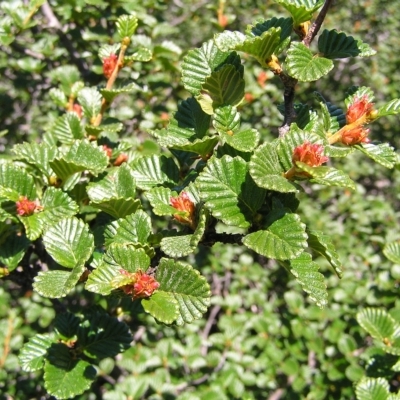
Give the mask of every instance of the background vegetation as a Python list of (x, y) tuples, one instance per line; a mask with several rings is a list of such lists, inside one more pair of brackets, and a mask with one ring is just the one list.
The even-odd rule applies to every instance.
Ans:
[[(393, 393), (399, 391), (399, 375), (391, 368), (399, 358), (377, 349), (355, 318), (357, 313), (368, 307), (385, 308), (395, 320), (400, 321), (400, 265), (389, 261), (382, 252), (386, 243), (399, 240), (400, 169), (387, 170), (359, 155), (342, 161), (357, 185), (356, 192), (343, 192), (334, 188), (312, 187), (302, 201), (300, 213), (303, 221), (313, 227), (330, 233), (344, 265), (344, 275), (341, 280), (319, 259), (328, 284), (329, 304), (322, 310), (310, 303), (298, 284), (275, 263), (240, 247), (223, 245), (199, 249), (189, 261), (206, 275), (212, 287), (212, 304), (204, 319), (182, 327), (167, 327), (157, 324), (146, 313), (128, 322), (136, 344), (116, 359), (103, 359), (98, 372), (100, 377), (82, 399), (255, 399), (355, 399), (355, 384), (364, 376), (387, 378)], [(112, 108), (115, 116), (126, 121), (124, 133), (127, 140), (140, 144), (149, 153), (156, 151), (146, 130), (164, 126), (169, 114), (175, 111), (177, 101), (188, 97), (180, 82), (180, 64), (186, 52), (226, 28), (242, 30), (255, 19), (283, 15), (283, 10), (273, 1), (129, 1), (75, 0), (45, 3), (32, 18), (32, 28), (15, 32), (17, 39), (9, 43), (7, 37), (8, 21), (26, 17), (19, 7), (22, 1), (6, 0), (0, 4), (0, 148), (2, 158), (7, 158), (10, 146), (23, 140), (36, 141), (61, 112), (49, 97), (49, 89), (60, 84), (57, 71), (66, 67), (89, 85), (97, 85), (104, 81), (101, 61), (96, 55), (99, 47), (113, 36), (113, 21), (122, 14), (135, 12), (140, 22), (137, 40), (149, 41), (155, 57), (150, 63), (136, 62), (122, 73), (146, 89), (135, 96), (120, 96)], [(377, 102), (399, 97), (400, 77), (400, 11), (397, 2), (370, 0), (337, 0), (329, 13), (323, 28), (343, 30), (370, 44), (379, 54), (369, 59), (337, 60), (338, 68), (317, 83), (299, 84), (298, 99), (311, 102), (317, 89), (328, 101), (341, 102), (349, 85), (368, 85), (374, 90)], [(30, 270), (17, 269), (14, 279), (2, 279), (0, 290), (0, 399), (47, 399), (40, 374), (21, 372), (17, 357), (19, 349), (35, 332), (49, 332), (50, 323), (60, 309), (65, 308), (72, 312), (95, 305), (110, 308), (110, 304), (81, 288), (60, 302), (43, 298), (32, 292), (32, 278), (37, 267), (33, 263)], [(282, 118), (275, 105), (282, 103), (282, 88), (271, 72), (264, 75), (256, 65), (246, 77), (249, 92), (245, 98), (252, 106), (243, 108), (241, 115), (267, 138), (276, 137)], [(374, 139), (390, 142), (396, 149), (400, 148), (399, 117), (392, 117), (390, 122), (383, 118), (374, 126), (371, 135)]]

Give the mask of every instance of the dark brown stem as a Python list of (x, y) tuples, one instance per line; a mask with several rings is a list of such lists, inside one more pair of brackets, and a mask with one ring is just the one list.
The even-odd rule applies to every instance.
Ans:
[(312, 41), (315, 37), (320, 29), (323, 22), (325, 18), (329, 8), (331, 5), (333, 0), (326, 0), (322, 8), (315, 21), (314, 21), (307, 34), (304, 38), (302, 42), (305, 46), (309, 47)]
[(294, 103), (295, 87), (298, 81), (295, 79), (283, 73), (282, 72), (279, 76), (284, 85), (284, 120), (282, 125), (279, 129), (279, 137), (283, 137), (289, 130), (291, 124), (296, 117), (296, 114), (294, 108)]

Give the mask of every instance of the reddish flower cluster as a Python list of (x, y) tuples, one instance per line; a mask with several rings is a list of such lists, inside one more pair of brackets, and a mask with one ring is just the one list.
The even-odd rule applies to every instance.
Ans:
[(103, 73), (104, 75), (107, 79), (110, 78), (117, 64), (118, 57), (114, 54), (110, 54), (109, 56), (104, 58), (103, 61)]
[(194, 230), (195, 226), (195, 217), (196, 207), (194, 203), (191, 199), (188, 193), (184, 192), (181, 192), (178, 197), (170, 197), (170, 205), (180, 212), (179, 214), (174, 214), (174, 218), (181, 223), (190, 225)]
[[(348, 109), (346, 113), (346, 121), (348, 125), (355, 122), (362, 118), (363, 118), (369, 115), (373, 109), (373, 103), (369, 102), (367, 94), (363, 96), (355, 98), (352, 104), (350, 104)], [(362, 121), (365, 122), (367, 121)]]
[(72, 112), (73, 110), (78, 116), (80, 120), (82, 117), (82, 109), (81, 105), (80, 105), (76, 103), (74, 103), (73, 106)]
[(140, 270), (134, 273), (130, 273), (124, 270), (120, 270), (121, 273), (130, 277), (132, 281), (131, 283), (123, 286), (121, 288), (126, 294), (131, 295), (134, 300), (136, 299), (149, 297), (159, 288), (160, 284), (151, 276), (147, 274)]
[(104, 152), (105, 152), (108, 158), (111, 158), (112, 154), (112, 149), (106, 145), (103, 145), (102, 147)]
[(23, 216), (28, 216), (32, 215), (37, 211), (42, 210), (42, 207), (37, 200), (34, 201), (28, 200), (26, 196), (20, 196), (18, 201), (16, 203), (16, 210), (18, 215)]
[(128, 160), (128, 155), (124, 153), (122, 153), (118, 155), (113, 164), (115, 166), (119, 166)]
[(294, 166), (296, 162), (299, 161), (308, 165), (312, 167), (316, 167), (328, 161), (330, 159), (326, 156), (324, 156), (324, 146), (319, 144), (312, 144), (306, 141), (301, 145), (295, 148), (293, 152), (292, 159)]

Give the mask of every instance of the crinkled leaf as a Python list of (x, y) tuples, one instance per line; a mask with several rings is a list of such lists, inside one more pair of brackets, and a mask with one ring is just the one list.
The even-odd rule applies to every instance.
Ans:
[(377, 378), (373, 378), (363, 377), (357, 384), (355, 388), (355, 392), (356, 394), (357, 400), (389, 400), (390, 388), (389, 383), (385, 379), (381, 377)]
[(2, 197), (12, 201), (18, 201), (20, 196), (24, 196), (31, 200), (36, 200), (36, 191), (34, 181), (32, 176), (27, 173), (24, 169), (12, 164), (8, 163), (2, 163), (0, 166), (0, 197)]
[(6, 235), (5, 241), (0, 245), (0, 263), (6, 266), (9, 271), (15, 270), (24, 256), (26, 251), (28, 248), (30, 243), (25, 236), (13, 231)]
[(166, 292), (172, 294), (177, 301), (179, 306), (179, 313), (178, 317), (175, 321), (177, 325), (183, 325), (184, 322), (189, 323), (196, 319), (200, 319), (205, 312), (210, 304), (210, 298), (211, 294), (209, 285), (204, 277), (200, 275), (198, 271), (192, 268), (190, 265), (167, 259), (162, 259), (157, 269), (156, 276), (157, 281), (160, 283), (159, 292)]
[(244, 245), (262, 255), (266, 257), (281, 260), (293, 259), (299, 256), (307, 246), (307, 235), (305, 231), (305, 225), (300, 220), (299, 216), (291, 213), (287, 213), (282, 216), (280, 211), (275, 215), (276, 220), (270, 224), (266, 230), (262, 230), (246, 235), (243, 241)]
[(147, 62), (151, 60), (153, 56), (153, 53), (151, 49), (144, 47), (139, 47), (136, 51), (123, 59), (126, 61), (134, 61)]
[(149, 298), (143, 299), (141, 302), (144, 310), (151, 315), (157, 320), (165, 324), (171, 324), (179, 317), (180, 313), (179, 305), (177, 300), (173, 294), (174, 293), (157, 291)]
[(141, 89), (137, 84), (132, 82), (127, 85), (120, 87), (114, 87), (111, 89), (100, 89), (100, 92), (103, 97), (110, 103), (114, 100), (114, 98), (120, 94), (125, 93), (130, 93), (141, 90)]
[(179, 180), (179, 169), (173, 159), (165, 156), (152, 155), (152, 156), (140, 158), (134, 161), (131, 165), (137, 186), (141, 189), (148, 190), (155, 186), (166, 184), (173, 186), (176, 185)]
[(294, 78), (302, 82), (308, 82), (317, 80), (328, 73), (334, 66), (332, 60), (314, 55), (308, 47), (299, 42), (293, 42), (287, 52), (286, 65), (288, 74)]
[(51, 129), (51, 133), (55, 139), (63, 144), (72, 144), (75, 139), (84, 139), (84, 132), (82, 127), (81, 122), (77, 114), (73, 112), (68, 112), (57, 119)]
[(328, 295), (324, 276), (318, 271), (319, 267), (315, 262), (313, 262), (310, 254), (303, 252), (300, 256), (294, 259), (290, 260), (290, 271), (296, 278), (296, 279), (301, 285), (304, 291), (309, 294), (310, 299), (316, 303), (321, 308), (327, 305), (328, 301)]
[(152, 189), (145, 194), (150, 203), (153, 208), (153, 212), (157, 215), (161, 216), (166, 215), (172, 215), (176, 213), (176, 209), (170, 205), (170, 200), (172, 196), (172, 192), (169, 188), (157, 187)]
[(22, 370), (26, 372), (30, 372), (37, 371), (43, 368), (45, 357), (49, 348), (53, 342), (53, 337), (49, 334), (37, 334), (28, 340), (21, 349), (18, 357)]
[(51, 88), (49, 92), (49, 96), (52, 101), (53, 102), (58, 106), (62, 108), (65, 108), (68, 104), (68, 100), (66, 96), (62, 90), (58, 88)]
[(246, 152), (250, 152), (254, 150), (257, 146), (260, 138), (259, 132), (255, 129), (246, 129), (231, 135), (228, 133), (222, 133), (221, 136), (224, 142), (228, 143), (232, 147), (240, 151)]
[(335, 59), (359, 56), (364, 57), (374, 55), (376, 52), (367, 44), (355, 39), (351, 36), (347, 36), (344, 32), (338, 32), (336, 29), (330, 30), (325, 29), (319, 37), (318, 40), (318, 51), (323, 54), (324, 57), (331, 59)]
[(346, 118), (345, 114), (341, 108), (330, 102), (325, 100), (321, 94), (317, 92), (315, 92), (315, 94), (318, 98), (320, 100), (320, 104), (324, 104), (326, 107), (328, 111), (331, 118), (330, 117), (329, 129), (331, 132), (335, 132), (345, 125), (346, 125)]
[(281, 32), (280, 41), (282, 42), (290, 36), (292, 32), (293, 28), (293, 22), (292, 18), (278, 18), (274, 17), (267, 20), (258, 21), (253, 25), (248, 26), (246, 30), (246, 34), (250, 36), (252, 35), (256, 36), (260, 36), (271, 28), (280, 28)]
[(42, 233), (43, 227), (43, 221), (40, 217), (40, 213), (35, 213), (35, 214), (28, 216), (20, 216), (18, 217), (24, 226), (26, 232), (26, 236), (32, 241), (36, 240)]
[(121, 39), (125, 37), (129, 37), (130, 38), (135, 32), (138, 25), (138, 20), (135, 16), (129, 15), (123, 15), (118, 18), (118, 19), (116, 23), (117, 31)]
[(294, 184), (283, 177), (284, 170), (280, 164), (277, 152), (277, 147), (275, 143), (266, 143), (258, 148), (254, 153), (249, 164), (251, 176), (257, 184), (259, 186), (266, 189), (284, 193), (293, 192), (297, 192), (297, 188)]
[(387, 143), (374, 144), (372, 143), (365, 143), (367, 144), (358, 145), (354, 146), (363, 153), (379, 164), (387, 168), (393, 168), (397, 161), (397, 156), (394, 148)]
[(390, 115), (395, 115), (399, 113), (400, 113), (400, 99), (394, 99), (382, 106), (378, 109), (378, 116), (380, 117)]
[(96, 376), (96, 370), (89, 362), (74, 358), (68, 347), (61, 343), (55, 343), (50, 347), (48, 356), (44, 368), (44, 375), (45, 387), (48, 393), (58, 399), (68, 399), (80, 394), (89, 388)]
[(249, 227), (257, 211), (264, 201), (265, 195), (265, 191), (257, 186), (254, 182), (249, 173), (247, 163), (240, 157), (233, 158), (229, 156), (225, 156), (220, 159), (214, 158), (210, 159), (206, 167), (201, 173), (196, 181), (196, 185), (199, 191), (201, 199), (206, 202), (205, 207), (211, 211), (214, 217), (219, 219), (228, 225), (233, 225), (244, 228)]
[(67, 340), (74, 339), (77, 333), (78, 327), (80, 323), (80, 319), (72, 313), (66, 312), (58, 313), (54, 322), (54, 328), (57, 335), (60, 339)]
[(391, 261), (396, 264), (400, 264), (400, 242), (392, 242), (386, 244), (383, 250), (384, 255)]
[(312, 230), (307, 230), (308, 238), (308, 245), (311, 249), (325, 257), (330, 264), (331, 264), (339, 278), (341, 278), (343, 273), (342, 266), (339, 257), (333, 244), (330, 236), (323, 234), (323, 232)]
[(275, 2), (282, 5), (291, 15), (293, 19), (293, 25), (297, 26), (304, 22), (306, 22), (312, 19), (313, 15), (323, 4), (323, 0), (275, 0)]
[(121, 47), (121, 43), (115, 43), (113, 44), (103, 44), (98, 51), (98, 55), (101, 61), (113, 54), (116, 55)]
[(238, 31), (232, 31), (226, 30), (223, 32), (215, 35), (214, 38), (215, 45), (223, 52), (227, 52), (234, 49), (245, 41), (247, 37), (242, 33)]
[(228, 132), (232, 134), (240, 130), (240, 123), (241, 119), (240, 114), (237, 110), (237, 108), (230, 105), (218, 108), (215, 112), (213, 123), (213, 125), (219, 134), (224, 133), (228, 133)]
[(353, 146), (341, 147), (330, 145), (326, 146), (325, 147), (325, 155), (326, 155), (333, 158), (336, 157), (341, 158), (346, 157), (355, 151), (355, 149)]
[(84, 115), (88, 120), (90, 120), (98, 115), (100, 111), (101, 107), (102, 97), (99, 91), (95, 88), (85, 88), (81, 89), (78, 94), (77, 99), (82, 108)]
[(375, 97), (374, 93), (370, 87), (364, 86), (359, 87), (357, 86), (353, 86), (348, 89), (348, 90), (346, 94), (346, 97), (344, 101), (347, 108), (349, 107), (349, 105), (353, 103), (356, 98), (362, 98), (362, 97), (366, 96), (368, 102), (373, 102)]

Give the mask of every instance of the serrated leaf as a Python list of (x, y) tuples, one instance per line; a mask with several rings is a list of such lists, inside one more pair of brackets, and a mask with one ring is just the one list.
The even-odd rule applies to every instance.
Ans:
[(20, 234), (12, 231), (10, 234), (6, 235), (5, 241), (0, 245), (0, 263), (6, 266), (10, 272), (17, 268), (24, 255), (30, 244), (25, 235)]
[(93, 235), (89, 231), (88, 227), (82, 220), (75, 218), (67, 218), (60, 221), (48, 229), (43, 236), (43, 240), (46, 250), (57, 263), (67, 268), (74, 268), (83, 265), (90, 257), (94, 249), (94, 242)]
[(120, 49), (121, 47), (121, 43), (116, 43), (112, 44), (102, 44), (98, 51), (98, 55), (101, 61), (113, 54), (116, 55)]
[(121, 39), (128, 37), (130, 38), (135, 32), (138, 25), (138, 20), (135, 16), (127, 15), (123, 15), (118, 18), (118, 19), (116, 23), (117, 31)]
[(77, 99), (82, 108), (84, 115), (88, 120), (90, 120), (95, 117), (99, 114), (101, 108), (102, 96), (96, 88), (88, 88), (84, 87), (86, 88), (81, 89), (78, 94)]
[(233, 50), (237, 46), (241, 45), (246, 39), (246, 35), (238, 31), (232, 31), (226, 30), (223, 32), (215, 35), (214, 38), (215, 45), (223, 52), (227, 52)]
[(57, 343), (50, 346), (48, 358), (45, 363), (44, 370), (44, 375), (45, 387), (48, 393), (58, 399), (68, 399), (80, 394), (89, 388), (96, 376), (96, 370), (89, 362), (78, 359), (74, 359), (67, 346), (61, 343)]
[(229, 106), (223, 107), (218, 108), (215, 112), (213, 123), (214, 128), (216, 129), (219, 134), (223, 133), (232, 132), (232, 134), (240, 129), (240, 123), (241, 119), (240, 114), (237, 110), (237, 108), (230, 105)]
[(212, 72), (210, 76), (206, 78), (204, 83), (202, 86), (202, 91), (196, 98), (205, 113), (212, 115), (218, 107), (230, 105), (235, 106), (241, 102), (244, 96), (244, 90), (245, 84), (241, 72), (237, 70), (235, 66), (231, 65), (225, 65), (216, 71)]
[(304, 291), (309, 294), (310, 299), (315, 302), (318, 306), (322, 308), (328, 304), (328, 294), (324, 276), (318, 272), (319, 266), (314, 262), (313, 262), (310, 254), (303, 252), (300, 256), (294, 259), (290, 260), (290, 271), (296, 278), (296, 279), (301, 285)]
[(126, 57), (125, 57), (124, 61), (134, 61), (147, 62), (151, 60), (153, 56), (153, 53), (151, 49), (144, 47), (139, 47), (134, 53)]
[(175, 322), (178, 325), (183, 325), (184, 322), (189, 323), (196, 319), (200, 319), (205, 312), (210, 304), (210, 298), (211, 294), (209, 285), (204, 277), (200, 275), (198, 271), (192, 268), (190, 265), (167, 259), (162, 259), (157, 269), (156, 278), (160, 285), (158, 292), (166, 292), (172, 294), (177, 301), (179, 306), (179, 315)]
[(373, 378), (363, 377), (356, 385), (355, 389), (357, 400), (389, 400), (390, 388), (388, 383), (385, 379), (380, 377), (378, 378)]
[(294, 184), (283, 177), (284, 170), (280, 164), (277, 152), (277, 147), (275, 143), (266, 143), (258, 148), (254, 153), (249, 164), (250, 172), (251, 176), (257, 184), (259, 186), (266, 189), (284, 193), (293, 192), (297, 192), (298, 190)]
[(318, 40), (318, 51), (323, 54), (324, 57), (331, 59), (335, 59), (359, 56), (362, 57), (370, 56), (376, 53), (368, 44), (364, 43), (360, 40), (355, 40), (352, 36), (348, 36), (343, 32), (338, 32), (336, 29), (330, 30), (325, 29), (319, 37)]
[(35, 277), (33, 287), (35, 291), (44, 297), (51, 298), (58, 298), (65, 297), (75, 286), (82, 275), (85, 269), (84, 265), (79, 265), (70, 272), (60, 270), (42, 271)]
[(69, 112), (57, 118), (50, 131), (54, 138), (56, 140), (64, 144), (72, 144), (75, 139), (84, 139), (84, 132), (82, 127), (81, 122), (77, 114), (73, 112)]
[(58, 106), (64, 108), (67, 106), (68, 102), (68, 100), (66, 96), (62, 90), (58, 88), (51, 88), (49, 92), (49, 96), (52, 101), (53, 102)]
[(366, 96), (367, 100), (372, 103), (373, 102), (375, 97), (374, 93), (370, 87), (364, 86), (359, 87), (357, 86), (352, 86), (347, 90), (346, 97), (344, 101), (347, 108), (349, 107), (349, 105), (353, 103), (356, 98), (361, 98), (365, 96)]
[(297, 26), (304, 22), (306, 22), (312, 19), (314, 13), (322, 6), (323, 2), (322, 0), (275, 0), (275, 2), (282, 5), (291, 15), (293, 19), (293, 25)]
[(49, 334), (37, 334), (30, 339), (21, 349), (18, 357), (20, 365), (23, 371), (28, 372), (38, 371), (43, 368), (45, 357), (49, 348), (53, 342), (53, 337)]
[(307, 246), (307, 235), (305, 231), (305, 225), (300, 220), (299, 216), (291, 213), (287, 213), (282, 216), (280, 210), (275, 216), (276, 220), (270, 224), (266, 230), (262, 230), (246, 235), (243, 240), (243, 244), (247, 247), (266, 257), (281, 260), (286, 260), (293, 259), (299, 256)]
[(179, 180), (179, 170), (173, 159), (165, 156), (152, 155), (152, 156), (140, 158), (131, 163), (131, 165), (137, 186), (141, 189), (148, 190), (155, 186), (166, 184), (172, 186), (176, 185)]
[(260, 137), (259, 132), (255, 129), (248, 129), (235, 133), (232, 135), (222, 133), (221, 136), (224, 142), (228, 143), (230, 146), (237, 150), (244, 152), (251, 152), (257, 147)]
[(210, 40), (202, 45), (202, 47), (197, 49), (192, 50), (186, 55), (182, 64), (182, 82), (186, 90), (195, 96), (199, 94), (206, 79), (212, 72), (217, 67), (221, 66), (224, 62), (229, 57), (229, 53), (224, 52), (218, 49), (213, 40)]
[(35, 213), (35, 214), (28, 216), (20, 216), (18, 217), (20, 221), (24, 226), (26, 232), (26, 236), (32, 241), (33, 241), (39, 238), (39, 237), (42, 233), (43, 227), (43, 223), (41, 218), (40, 217), (40, 213)]
[(330, 59), (313, 55), (310, 49), (300, 42), (293, 42), (287, 52), (286, 65), (288, 74), (294, 78), (302, 82), (308, 82), (317, 80), (328, 73), (333, 68), (334, 64)]
[(265, 191), (256, 186), (249, 173), (247, 163), (240, 157), (233, 158), (229, 156), (225, 156), (220, 159), (214, 158), (210, 159), (206, 167), (200, 174), (196, 181), (196, 185), (199, 191), (201, 199), (205, 202), (205, 207), (210, 210), (215, 218), (219, 219), (228, 225), (232, 225), (244, 228), (250, 226), (256, 212), (263, 203), (265, 196)]
[(56, 158), (52, 161), (50, 161), (50, 166), (59, 178), (65, 181), (70, 177), (76, 173), (86, 171), (90, 171), (93, 175), (97, 175), (106, 169), (109, 161), (104, 151), (100, 147), (96, 147), (86, 140), (81, 141), (75, 141), (72, 145), (67, 153), (60, 157)]
[(397, 157), (396, 153), (393, 148), (387, 143), (374, 144), (372, 143), (367, 143), (363, 144), (354, 146), (365, 155), (366, 155), (379, 164), (389, 169), (393, 168), (397, 161)]
[(59, 338), (66, 340), (74, 339), (77, 333), (78, 327), (81, 320), (73, 314), (68, 312), (58, 314), (54, 322), (54, 328)]
[(400, 113), (400, 99), (394, 99), (382, 106), (378, 109), (378, 117), (380, 117), (390, 115), (395, 115), (399, 113)]
[(135, 212), (141, 207), (141, 203), (140, 199), (128, 198), (110, 198), (112, 199), (105, 200), (101, 202), (91, 202), (90, 205), (101, 210), (115, 218), (122, 218)]
[(161, 216), (166, 215), (172, 215), (176, 213), (176, 209), (170, 205), (170, 200), (172, 196), (172, 192), (170, 189), (161, 187), (156, 187), (145, 193), (145, 195), (153, 208), (153, 212), (157, 215)]
[(246, 34), (249, 35), (260, 36), (271, 28), (281, 28), (281, 34), (280, 39), (281, 43), (291, 35), (293, 28), (293, 22), (292, 18), (278, 18), (274, 17), (267, 20), (258, 21), (253, 25), (248, 26), (246, 29)]
[[(140, 91), (142, 89), (135, 83), (133, 82), (129, 84), (121, 87), (114, 87), (111, 89), (104, 89), (106, 88), (100, 89), (100, 91), (101, 95), (110, 103), (114, 100), (114, 98), (120, 94), (125, 93), (131, 93), (136, 91)], [(102, 128), (105, 130), (107, 129)]]
[(172, 293), (167, 292), (163, 292), (157, 291), (149, 298), (143, 299), (141, 302), (144, 310), (151, 315), (157, 320), (165, 324), (172, 324), (179, 316), (179, 306), (178, 302)]
[(2, 163), (0, 166), (0, 197), (2, 197), (12, 201), (18, 201), (20, 196), (24, 196), (31, 200), (36, 200), (36, 191), (34, 181), (32, 176), (27, 173), (24, 169), (9, 163)]
[(331, 118), (330, 119), (330, 130), (331, 132), (335, 132), (345, 125), (346, 125), (346, 116), (342, 109), (334, 104), (330, 102), (325, 100), (321, 94), (317, 92), (314, 93), (326, 107), (328, 111)]
[(319, 231), (311, 230), (307, 230), (308, 238), (308, 246), (313, 250), (325, 257), (330, 264), (331, 264), (339, 278), (341, 278), (343, 273), (342, 266), (338, 255), (330, 237), (326, 235)]
[(393, 242), (385, 244), (383, 251), (384, 255), (391, 261), (396, 264), (400, 264), (400, 242)]
[(94, 358), (98, 360), (109, 357), (113, 357), (129, 348), (132, 338), (127, 325), (123, 322), (106, 314), (101, 313), (97, 313), (89, 318), (89, 323), (83, 323), (79, 326), (77, 334), (79, 346), (87, 357)]
[(326, 155), (333, 158), (336, 157), (341, 158), (346, 157), (355, 151), (355, 150), (354, 146), (341, 147), (330, 145), (326, 146), (325, 147), (325, 155)]

